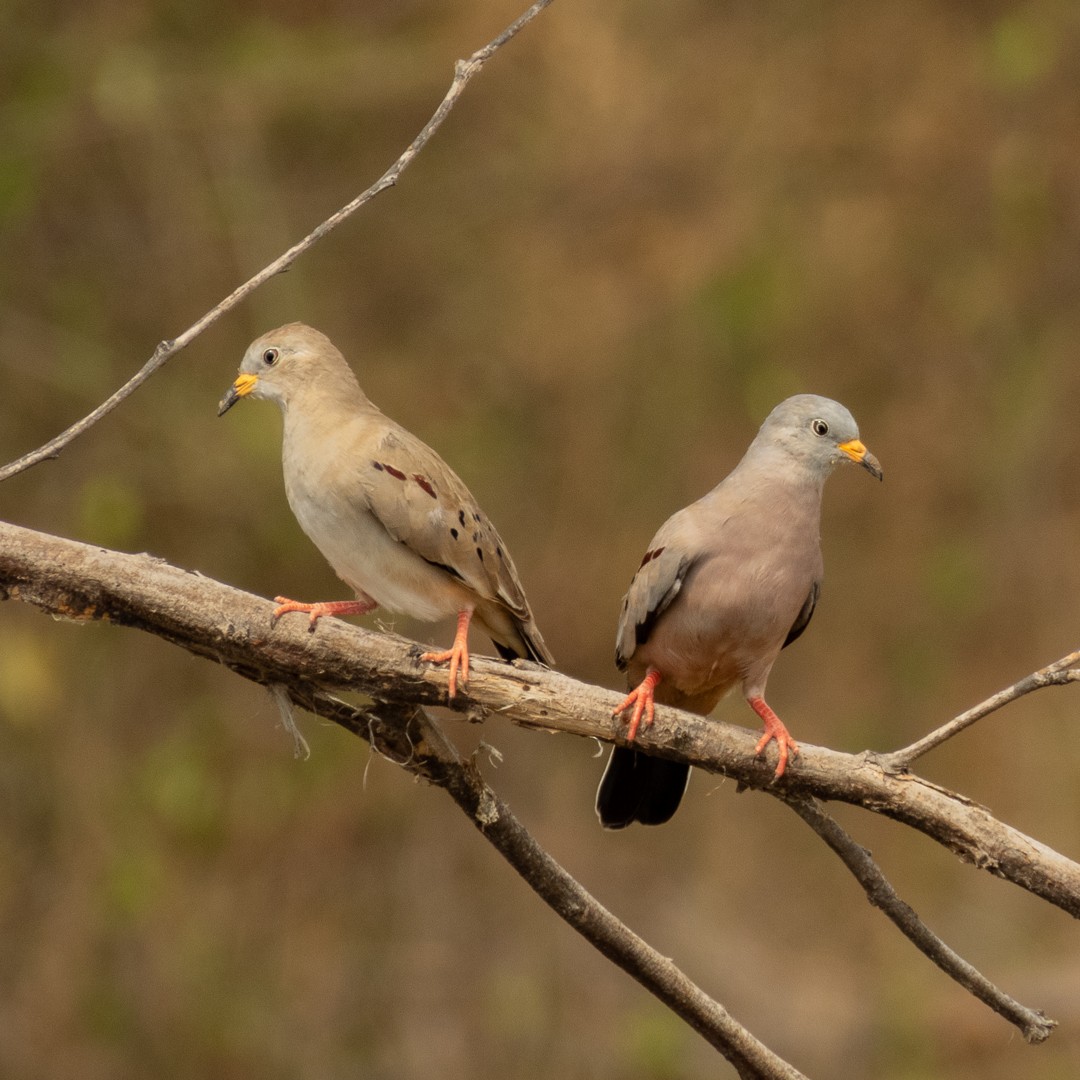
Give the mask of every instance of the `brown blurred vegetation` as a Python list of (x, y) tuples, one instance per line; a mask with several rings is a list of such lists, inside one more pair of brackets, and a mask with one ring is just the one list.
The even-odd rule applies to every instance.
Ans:
[[(1070, 0), (881, 5), (560, 0), (491, 63), (405, 178), (200, 340), (63, 456), (3, 485), (0, 514), (13, 521), (128, 551), (146, 550), (256, 592), (336, 599), (343, 591), (291, 518), (281, 490), (278, 416), (256, 403), (217, 421), (214, 408), (250, 338), (292, 318), (320, 326), (347, 352), (372, 399), (444, 453), (500, 524), (562, 670), (617, 687), (611, 647), (619, 599), (654, 528), (728, 471), (775, 400), (798, 390), (831, 394), (849, 405), (888, 475), (883, 487), (848, 469), (830, 483), (824, 527), (827, 587), (812, 630), (777, 664), (770, 699), (798, 738), (843, 749), (892, 748), (1077, 645), (1080, 424), (1080, 8)], [(309, 716), (310, 761), (297, 763), (267, 695), (227, 672), (132, 631), (58, 624), (12, 602), (0, 609), (0, 1075), (23, 1078), (686, 1077), (726, 1072), (708, 1047), (544, 910), (444, 798)], [(318, 3), (13, 3), (0, 10), (0, 459), (11, 460), (85, 413), (139, 367), (151, 351), (378, 176), (420, 128), (449, 84), (453, 62), (488, 40), (522, 9), (507, 1)], [(1007, 990), (1063, 1022), (1047, 1046), (1033, 1048), (929, 965), (871, 908), (834, 858), (774, 802), (700, 775), (670, 827), (606, 836), (593, 820), (594, 746), (487, 725), (481, 732), (447, 721), (463, 744), (486, 738), (505, 756), (490, 778), (567, 869), (775, 1048), (814, 1077), (1074, 1077), (1080, 1062), (1080, 934), (1070, 918), (868, 814), (840, 813), (930, 925)], [(1080, 689), (1029, 697), (928, 758), (921, 769), (1074, 858), (1080, 855)], [(401, 632), (440, 641), (449, 630), (394, 621)], [(750, 711), (729, 700), (719, 716), (750, 728)]]

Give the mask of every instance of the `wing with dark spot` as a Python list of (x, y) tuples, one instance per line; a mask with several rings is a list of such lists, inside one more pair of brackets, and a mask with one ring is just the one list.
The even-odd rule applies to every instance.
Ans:
[(691, 557), (672, 546), (654, 546), (648, 551), (632, 581), (623, 602), (616, 640), (616, 665), (624, 670), (637, 647), (646, 640), (657, 620), (667, 609), (678, 594), (693, 562)]
[(520, 619), (529, 619), (528, 605), (515, 569), (494, 526), (485, 517), (463, 482), (431, 448), (400, 426), (391, 424), (361, 467), (361, 479), (372, 511), (390, 535), (427, 561), (460, 579), (483, 598), (499, 602)]
[(787, 647), (801, 635), (808, 625), (815, 609), (820, 592), (820, 582), (814, 581), (809, 594), (786, 637), (782, 647)]

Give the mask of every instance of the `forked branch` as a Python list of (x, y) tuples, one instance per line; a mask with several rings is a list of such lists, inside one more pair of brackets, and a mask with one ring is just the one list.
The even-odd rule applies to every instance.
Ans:
[(455, 803), (546, 904), (613, 963), (620, 967), (699, 1033), (732, 1064), (741, 1077), (759, 1080), (805, 1080), (802, 1073), (771, 1051), (685, 975), (669, 958), (664, 957), (605, 908), (539, 845), (482, 777), (472, 761), (463, 760), (439, 727), (420, 706), (382, 701), (364, 711), (303, 684), (288, 687), (293, 702), (341, 725), (371, 743), (374, 748), (409, 771), (446, 790)]
[[(0, 523), (0, 598), (21, 599), (55, 615), (80, 620), (100, 619), (141, 629), (229, 666), (254, 682), (287, 687), (290, 697), (327, 715), (324, 695), (335, 689), (360, 690), (374, 699), (383, 718), (410, 715), (421, 704), (445, 704), (447, 672), (419, 661), (420, 647), (393, 635), (372, 633), (328, 618), (309, 634), (306, 621), (270, 623), (271, 603), (145, 555), (125, 555)], [(753, 758), (754, 733), (660, 706), (654, 725), (639, 737), (642, 748), (733, 777), (743, 785), (766, 791), (789, 802), (827, 841), (863, 883), (870, 897), (894, 918), (906, 909), (880, 873), (811, 799), (842, 800), (911, 824), (976, 866), (1007, 879), (1080, 917), (1080, 865), (997, 820), (985, 808), (908, 772), (890, 773), (873, 754), (848, 755), (807, 744), (780, 784), (773, 781), (771, 764)], [(463, 708), (477, 719), (496, 713), (524, 726), (620, 741), (625, 734), (610, 714), (620, 695), (529, 664), (508, 664), (476, 657)], [(1028, 1039), (1045, 1037), (1053, 1023), (1000, 992), (910, 919), (904, 931), (953, 977), (1021, 1028)], [(497, 806), (473, 787), (468, 798), (483, 826), (484, 806)], [(642, 961), (618, 960), (629, 971)], [(416, 744), (406, 744), (405, 759), (415, 752)]]

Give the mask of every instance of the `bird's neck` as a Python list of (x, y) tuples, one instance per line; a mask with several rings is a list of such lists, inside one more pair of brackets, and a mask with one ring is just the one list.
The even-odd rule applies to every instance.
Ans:
[(284, 419), (284, 437), (287, 442), (294, 440), (316, 440), (330, 432), (369, 416), (373, 418), (382, 414), (370, 401), (353, 378), (340, 378), (333, 387), (324, 382), (298, 388), (289, 401), (282, 404)]
[(799, 492), (803, 501), (808, 497), (819, 504), (828, 472), (808, 463), (781, 443), (753, 444), (748, 452), (728, 477), (735, 487), (751, 489), (773, 488), (778, 496), (784, 491)]

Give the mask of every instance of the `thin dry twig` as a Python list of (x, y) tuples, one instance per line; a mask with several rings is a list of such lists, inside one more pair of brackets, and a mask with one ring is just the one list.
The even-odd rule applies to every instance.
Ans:
[(268, 280), (287, 269), (305, 252), (377, 195), (396, 184), (399, 178), (440, 127), (468, 84), (490, 58), (539, 14), (553, 0), (538, 0), (486, 45), (466, 59), (457, 61), (451, 85), (429, 121), (387, 171), (372, 185), (320, 224), (306, 236), (236, 289), (177, 337), (160, 342), (150, 358), (136, 374), (86, 416), (43, 445), (0, 468), (0, 481), (8, 479), (43, 461), (56, 458), (68, 445), (118, 406), (186, 346)]
[(1080, 651), (1075, 651), (1019, 680), (1011, 686), (998, 692), (905, 748), (885, 754), (876, 755), (876, 762), (889, 771), (900, 771), (908, 768), (913, 761), (942, 744), (974, 723), (1015, 700), (1038, 689), (1080, 681)]
[(862, 886), (870, 903), (881, 910), (915, 946), (946, 974), (1004, 1018), (1018, 1027), (1028, 1042), (1039, 1043), (1048, 1038), (1057, 1023), (1041, 1012), (1027, 1008), (1002, 991), (933, 933), (906, 902), (901, 899), (867, 850), (857, 843), (835, 819), (825, 811), (815, 799), (803, 796), (788, 796), (783, 799), (840, 858)]

